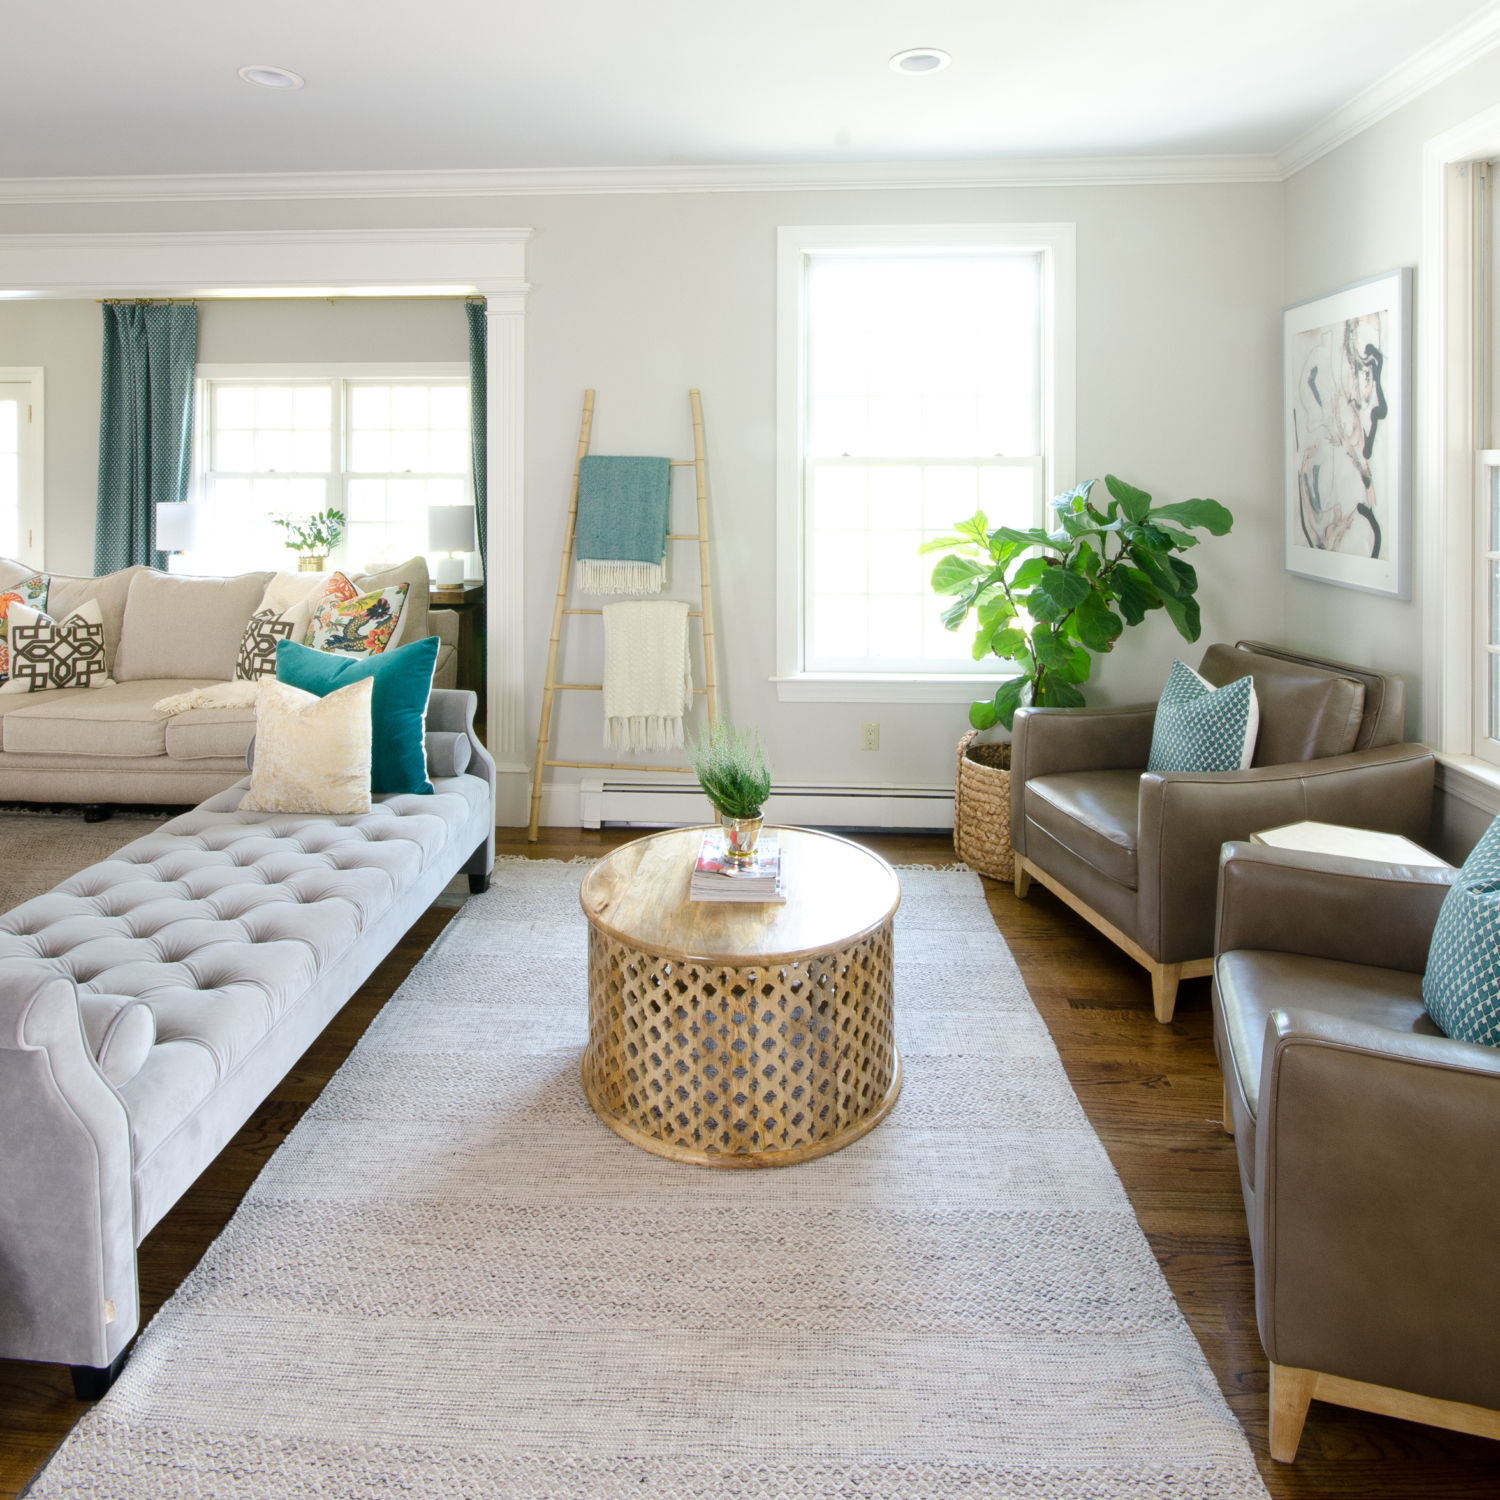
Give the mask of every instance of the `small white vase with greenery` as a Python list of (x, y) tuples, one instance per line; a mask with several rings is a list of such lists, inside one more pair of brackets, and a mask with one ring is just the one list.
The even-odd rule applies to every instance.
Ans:
[(759, 732), (739, 730), (721, 721), (701, 727), (696, 744), (689, 749), (690, 759), (702, 789), (720, 817), (726, 836), (725, 859), (741, 865), (751, 863), (762, 824), (762, 810), (771, 790), (772, 773)]

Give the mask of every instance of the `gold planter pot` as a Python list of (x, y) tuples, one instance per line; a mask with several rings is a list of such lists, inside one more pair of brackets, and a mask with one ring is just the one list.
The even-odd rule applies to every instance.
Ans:
[(756, 844), (764, 821), (761, 817), (738, 819), (720, 817), (726, 837), (725, 858), (736, 864), (747, 865), (753, 861)]
[(299, 560), (299, 571), (318, 573), (325, 571), (328, 559), (326, 555), (300, 555)]

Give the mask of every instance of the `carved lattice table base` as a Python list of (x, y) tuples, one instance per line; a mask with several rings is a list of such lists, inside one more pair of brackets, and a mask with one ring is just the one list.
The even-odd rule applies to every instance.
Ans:
[[(590, 1040), (581, 1066), (585, 1091), (594, 1111), (618, 1134), (647, 1150), (682, 1161), (730, 1167), (782, 1166), (838, 1150), (870, 1130), (890, 1111), (900, 1090), (900, 1063), (894, 1039), (892, 919), (900, 890), (887, 864), (844, 840), (795, 830), (782, 831), (789, 875), (788, 906), (687, 903), (687, 880), (702, 830), (684, 830), (637, 841), (600, 862), (584, 883), (583, 902), (589, 921)], [(789, 938), (823, 935), (862, 916), (847, 938), (820, 951), (787, 951)], [(763, 942), (767, 956), (742, 951)], [(668, 936), (686, 940), (672, 944), (649, 940)], [(787, 911), (801, 896), (807, 907)]]

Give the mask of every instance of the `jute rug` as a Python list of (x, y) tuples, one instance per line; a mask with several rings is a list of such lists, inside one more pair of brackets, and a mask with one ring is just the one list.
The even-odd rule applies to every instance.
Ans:
[(53, 888), (58, 883), (90, 865), (106, 859), (124, 845), (144, 836), (171, 816), (166, 813), (117, 812), (108, 822), (84, 824), (81, 810), (53, 813), (0, 809), (0, 914)]
[(618, 1140), (587, 1109), (577, 1071), (586, 1031), (585, 930), (576, 901), (582, 866), (505, 860), (488, 895), (467, 902), (260, 1177), (228, 1228), (144, 1335), (119, 1385), (84, 1418), (36, 1483), (33, 1497), (493, 1500), (816, 1500), (1023, 1497), (1027, 1500), (1265, 1497), (1248, 1448), (1164, 1282), (971, 874), (906, 870), (896, 946), (904, 1093), (888, 1122), (840, 1154), (784, 1170), (728, 1173), (668, 1163)]

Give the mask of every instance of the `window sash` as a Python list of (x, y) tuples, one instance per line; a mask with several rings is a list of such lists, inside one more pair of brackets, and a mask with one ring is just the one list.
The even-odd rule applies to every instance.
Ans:
[[(990, 505), (987, 513), (992, 524), (1034, 525), (1044, 503), (1045, 460), (1041, 457), (948, 457), (804, 458), (803, 584), (804, 670), (816, 673), (918, 673), (993, 677), (1007, 668), (993, 655), (975, 662), (971, 649), (977, 621), (973, 615), (956, 633), (944, 630), (939, 617), (947, 602), (930, 588), (930, 574), (941, 553), (918, 555), (919, 543), (953, 533), (955, 524), (986, 505), (980, 496), (983, 469), (1027, 476), (1020, 505), (1007, 514)], [(916, 471), (925, 493), (931, 471), (975, 472), (975, 502), (918, 514), (911, 525), (820, 526), (816, 508), (820, 471)], [(891, 655), (877, 650), (881, 625), (907, 639), (914, 628), (928, 645), (937, 644), (942, 651)], [(867, 654), (851, 655), (821, 648), (839, 644), (828, 635), (859, 631), (853, 615), (863, 610)], [(906, 580), (918, 586), (902, 589), (870, 587), (872, 561), (885, 568), (910, 565)], [(838, 583), (859, 581), (849, 576), (863, 566), (866, 578), (865, 588), (827, 588), (830, 573)], [(902, 538), (894, 544), (871, 549), (869, 538)], [(885, 615), (877, 615), (874, 605), (885, 601)], [(865, 538), (865, 557), (860, 559), (860, 534)]]
[[(246, 373), (200, 376), (197, 453), (202, 457), (199, 478), (202, 499), (214, 505), (219, 486), (237, 482), (322, 482), (324, 499), (314, 509), (339, 509), (346, 517), (344, 534), (330, 554), (331, 567), (360, 571), (370, 559), (363, 553), (388, 545), (367, 540), (371, 528), (416, 530), (420, 526), (420, 545), (412, 547), (431, 561), (446, 554), (426, 548), (425, 505), (416, 519), (408, 522), (354, 520), (349, 487), (358, 482), (441, 484), (454, 486), (453, 504), (472, 504), (472, 469), (467, 463), (462, 470), (380, 470), (351, 468), (354, 391), (361, 387), (469, 388), (467, 376), (406, 373), (396, 366), (389, 374), (307, 376)], [(221, 431), (216, 419), (218, 395), (224, 388), (320, 388), (329, 391), (328, 467), (317, 469), (235, 469), (216, 467)], [(290, 568), (297, 553), (284, 547), (281, 567)], [(471, 451), (465, 402), (464, 452)], [(405, 551), (386, 560), (395, 564), (411, 553)]]

